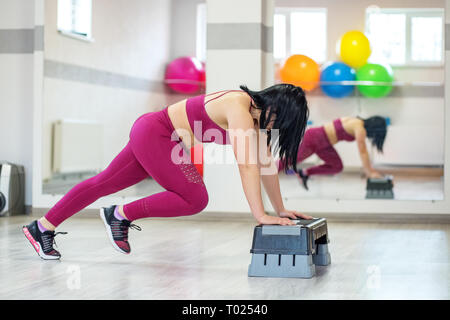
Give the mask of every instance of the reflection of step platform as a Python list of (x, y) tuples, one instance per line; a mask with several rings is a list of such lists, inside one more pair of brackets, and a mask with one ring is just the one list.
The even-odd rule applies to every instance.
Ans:
[(383, 178), (367, 178), (366, 195), (366, 199), (393, 199), (394, 197), (393, 189), (392, 176), (387, 176)]
[(312, 278), (315, 274), (315, 266), (325, 266), (331, 264), (331, 258), (327, 248), (329, 243), (326, 218), (316, 218), (311, 220), (296, 220), (296, 225), (287, 226), (275, 225), (259, 225), (255, 227), (251, 252), (252, 258), (248, 271), (248, 276), (253, 277), (276, 277), (299, 278)]

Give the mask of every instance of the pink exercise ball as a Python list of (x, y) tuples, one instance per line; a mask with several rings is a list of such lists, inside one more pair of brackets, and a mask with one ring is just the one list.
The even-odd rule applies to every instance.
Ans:
[(165, 79), (167, 84), (172, 90), (176, 92), (190, 94), (199, 91), (202, 86), (204, 86), (205, 80), (205, 70), (204, 66), (201, 61), (196, 58), (192, 57), (181, 57), (174, 60), (167, 66), (165, 75)]

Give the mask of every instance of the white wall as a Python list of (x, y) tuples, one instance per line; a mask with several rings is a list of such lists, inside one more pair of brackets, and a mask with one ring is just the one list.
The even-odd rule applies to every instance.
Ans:
[[(95, 41), (90, 43), (63, 36), (56, 31), (57, 7), (57, 0), (45, 0), (45, 60), (54, 64), (63, 63), (70, 66), (88, 68), (101, 80), (104, 76), (105, 84), (92, 84), (88, 78), (77, 81), (66, 80), (66, 74), (54, 74), (48, 70), (44, 72), (43, 139), (43, 178), (49, 178), (51, 174), (51, 126), (53, 122), (62, 118), (95, 121), (103, 125), (104, 167), (108, 164), (126, 144), (131, 126), (139, 115), (164, 108), (168, 102), (163, 82), (165, 67), (170, 58), (171, 18), (171, 2), (164, 0), (113, 0), (93, 0), (92, 17), (92, 35)], [(123, 83), (118, 86), (108, 84), (108, 73), (125, 77)], [(136, 83), (142, 83), (149, 86), (135, 89)]]
[[(340, 99), (332, 99), (321, 93), (319, 88), (313, 93), (307, 94), (311, 113), (310, 118), (313, 122), (312, 126), (317, 126), (338, 117), (359, 115), (364, 117), (374, 115), (390, 117), (392, 125), (386, 141), (386, 153), (382, 156), (374, 154), (375, 161), (380, 164), (413, 165), (442, 165), (444, 161), (444, 104), (443, 87), (439, 88), (440, 92), (435, 95), (426, 93), (426, 88), (419, 87), (414, 89), (410, 88), (406, 93), (399, 93), (398, 88), (394, 89), (390, 96), (380, 99), (357, 98), (351, 97)], [(276, 7), (306, 7), (327, 8), (327, 51), (328, 61), (338, 61), (339, 59), (335, 50), (338, 39), (346, 32), (350, 30), (365, 30), (365, 16), (366, 8), (371, 5), (376, 5), (382, 8), (444, 8), (446, 3), (442, 0), (423, 1), (419, 0), (342, 0), (338, 1), (328, 0), (275, 0)], [(395, 80), (400, 81), (413, 81), (444, 82), (444, 67), (429, 68), (419, 67), (393, 67)], [(359, 168), (361, 164), (355, 144), (341, 143), (335, 146), (342, 158), (346, 169)], [(405, 141), (414, 141), (414, 145), (402, 143), (389, 144), (389, 137), (398, 142)], [(426, 152), (424, 156), (424, 150), (430, 150), (434, 152)]]
[(18, 41), (22, 39), (10, 39), (8, 34), (20, 28), (26, 32), (34, 32), (34, 1), (26, 0), (0, 0), (0, 33), (10, 40), (0, 39), (2, 42), (0, 54), (0, 160), (6, 160), (13, 163), (24, 165), (25, 169), (25, 205), (31, 205), (32, 158), (33, 114), (33, 52), (9, 52), (11, 44), (9, 40)]
[(206, 2), (206, 0), (172, 0), (171, 19), (171, 42), (170, 58), (173, 59), (183, 56), (196, 56), (196, 41), (197, 5)]

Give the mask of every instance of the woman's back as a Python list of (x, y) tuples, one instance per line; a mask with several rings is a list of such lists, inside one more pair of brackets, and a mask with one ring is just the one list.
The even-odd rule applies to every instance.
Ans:
[(353, 141), (355, 136), (355, 130), (363, 126), (363, 121), (357, 118), (351, 117), (344, 117), (336, 119), (332, 122), (326, 123), (324, 126), (325, 131), (331, 144), (333, 145), (342, 140), (349, 141)]
[[(169, 117), (175, 129), (179, 134), (182, 140), (186, 142), (191, 141), (191, 147), (195, 144), (202, 142), (197, 139), (194, 140), (194, 133), (192, 129), (193, 121), (200, 121), (210, 123), (222, 132), (228, 129), (227, 113), (227, 109), (232, 108), (238, 108), (244, 105), (250, 106), (251, 99), (245, 92), (241, 91), (222, 91), (207, 95), (203, 95), (183, 100), (169, 106), (168, 111)], [(190, 104), (194, 101), (195, 104)]]

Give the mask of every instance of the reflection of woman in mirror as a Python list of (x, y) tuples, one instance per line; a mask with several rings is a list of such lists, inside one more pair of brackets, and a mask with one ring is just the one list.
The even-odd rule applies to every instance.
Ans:
[[(175, 103), (160, 111), (147, 113), (138, 118), (131, 129), (129, 142), (103, 172), (76, 185), (43, 217), (23, 227), (23, 231), (38, 253), (44, 259), (59, 259), (61, 254), (53, 248), (54, 230), (62, 222), (100, 198), (134, 185), (150, 176), (167, 190), (124, 205), (115, 205), (100, 210), (100, 215), (105, 225), (108, 236), (114, 248), (122, 253), (129, 253), (128, 232), (129, 228), (140, 228), (130, 222), (149, 217), (170, 217), (192, 215), (202, 211), (208, 203), (208, 193), (202, 178), (188, 156), (183, 163), (174, 160), (174, 150), (183, 144), (185, 150), (189, 150), (195, 140), (201, 142), (214, 142), (220, 144), (231, 144), (236, 158), (241, 158), (242, 152), (246, 155), (258, 149), (260, 137), (267, 138), (262, 145), (271, 161), (273, 169), (271, 174), (263, 174), (264, 164), (259, 160), (250, 163), (247, 156), (238, 165), (244, 192), (254, 218), (261, 224), (274, 224), (289, 225), (295, 223), (288, 218), (300, 218), (311, 219), (311, 217), (292, 210), (286, 210), (281, 197), (277, 171), (271, 154), (272, 150), (291, 163), (296, 163), (299, 144), (304, 134), (308, 115), (307, 101), (301, 88), (285, 84), (279, 84), (260, 91), (252, 91), (241, 85), (242, 91), (232, 90), (197, 96)], [(265, 213), (261, 195), (261, 180), (278, 216), (270, 216)], [(235, 132), (254, 132), (249, 143), (238, 145), (239, 137), (230, 139)], [(276, 145), (271, 139), (272, 134), (265, 134), (271, 130), (278, 130), (279, 134)], [(205, 139), (208, 130), (213, 130), (215, 139)], [(196, 130), (199, 123), (202, 128)], [(271, 148), (274, 143), (275, 151)]]
[[(386, 118), (378, 116), (374, 116), (367, 119), (349, 117), (345, 117), (337, 119), (320, 127), (311, 128), (306, 131), (303, 139), (298, 150), (297, 162), (299, 163), (315, 153), (324, 163), (320, 165), (302, 169), (295, 170), (302, 181), (304, 188), (308, 190), (307, 182), (310, 176), (317, 175), (333, 175), (343, 171), (343, 163), (337, 152), (333, 146), (340, 141), (356, 141), (365, 174), (369, 178), (382, 178), (381, 174), (374, 169), (371, 164), (366, 145), (366, 138), (368, 138), (378, 151), (382, 153), (387, 130)], [(285, 162), (280, 162), (278, 167), (280, 172), (286, 169)]]

